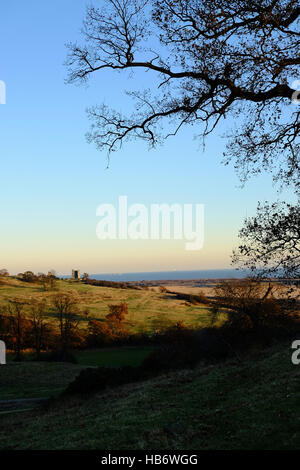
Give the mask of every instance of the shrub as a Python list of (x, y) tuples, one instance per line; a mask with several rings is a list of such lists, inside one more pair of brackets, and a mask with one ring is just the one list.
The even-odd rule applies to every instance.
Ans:
[(287, 326), (296, 319), (295, 318), (293, 311), (283, 306), (278, 300), (272, 297), (273, 285), (270, 283), (267, 284), (251, 279), (222, 281), (216, 288), (216, 299), (214, 309), (216, 314), (225, 308), (227, 315), (227, 325), (237, 331), (245, 329), (252, 329), (259, 333), (263, 327), (269, 327), (271, 328), (283, 326)]
[(35, 282), (39, 279), (38, 278), (32, 271), (27, 271), (23, 273), (22, 276), (21, 275), (23, 281), (31, 283)]
[(116, 322), (121, 324), (125, 319), (125, 315), (129, 314), (128, 313), (128, 307), (127, 303), (123, 302), (117, 305), (109, 305), (109, 310), (110, 312), (106, 317), (108, 321)]
[(39, 355), (38, 359), (36, 359), (36, 360), (44, 362), (64, 362), (76, 364), (78, 363), (77, 358), (72, 353), (68, 351), (58, 350), (53, 350), (55, 351), (48, 352), (44, 352)]
[(167, 293), (174, 294), (178, 300), (184, 300), (189, 303), (195, 305), (199, 304), (208, 303), (208, 300), (203, 293), (199, 292), (201, 293), (199, 295), (183, 293), (167, 291), (169, 292)]
[(127, 335), (124, 323), (125, 317), (128, 313), (128, 304), (124, 302), (116, 305), (109, 305), (109, 309), (110, 313), (106, 316), (106, 320), (111, 331), (112, 336), (116, 338), (121, 338)]
[(88, 368), (81, 371), (79, 375), (67, 388), (64, 394), (84, 394), (102, 391), (109, 387), (114, 387), (140, 380), (143, 378), (141, 369), (137, 367), (126, 366), (116, 369), (103, 367), (93, 368)]
[(142, 288), (134, 284), (132, 284), (128, 282), (119, 282), (100, 280), (90, 279), (86, 279), (84, 282), (87, 284), (97, 286), (108, 287), (120, 289), (132, 289), (139, 290)]
[(87, 345), (89, 347), (101, 347), (106, 346), (113, 343), (116, 338), (108, 322), (96, 320), (90, 320), (88, 323)]

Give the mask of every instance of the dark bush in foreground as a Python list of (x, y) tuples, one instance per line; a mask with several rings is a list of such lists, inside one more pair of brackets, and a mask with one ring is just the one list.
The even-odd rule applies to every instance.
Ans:
[(74, 381), (69, 385), (64, 394), (87, 394), (87, 393), (103, 391), (107, 388), (111, 388), (145, 379), (142, 369), (138, 367), (125, 366), (117, 369), (102, 367), (84, 369)]
[(56, 350), (56, 351), (41, 353), (36, 360), (44, 362), (64, 362), (76, 364), (78, 363), (77, 359), (71, 352), (65, 351)]
[(223, 358), (228, 356), (228, 348), (223, 345), (219, 340), (215, 329), (211, 328), (201, 332), (200, 338), (179, 324), (169, 330), (167, 342), (150, 354), (139, 367), (126, 366), (117, 369), (102, 367), (85, 369), (79, 375), (68, 387), (64, 394), (85, 394), (95, 392), (100, 392), (108, 388), (112, 388), (129, 383), (146, 380), (159, 374), (174, 369), (188, 368), (193, 367), (204, 358), (217, 359)]
[(173, 327), (173, 331), (168, 340), (145, 358), (141, 366), (137, 367), (126, 366), (117, 369), (101, 367), (84, 369), (80, 374), (68, 387), (64, 394), (86, 394), (94, 392), (100, 392), (108, 388), (113, 388), (126, 384), (145, 380), (171, 370), (179, 369), (192, 368), (201, 363), (216, 363), (233, 357), (239, 359), (253, 351), (257, 352), (279, 341), (295, 336), (295, 332), (300, 330), (299, 326), (292, 331), (279, 328), (262, 328), (259, 334), (254, 330), (241, 330), (238, 335), (236, 330), (227, 325), (220, 328), (208, 328), (197, 331), (192, 331)]

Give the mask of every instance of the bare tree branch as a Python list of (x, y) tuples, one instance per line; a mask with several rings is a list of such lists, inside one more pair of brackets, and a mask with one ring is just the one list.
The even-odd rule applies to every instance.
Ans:
[[(297, 106), (290, 101), (294, 91), (289, 84), (290, 77), (298, 77), (300, 61), (299, 51), (300, 41), (299, 21), (300, 8), (297, 0), (167, 0), (163, 2), (151, 0), (105, 0), (106, 8), (88, 7), (83, 29), (85, 45), (69, 44), (69, 82), (86, 81), (93, 74), (107, 68), (119, 71), (140, 69), (152, 72), (159, 81), (158, 87), (154, 86), (146, 101), (144, 92), (132, 94), (136, 102), (136, 112), (129, 117), (121, 116), (118, 112), (98, 106), (88, 111), (93, 124), (87, 140), (95, 142), (99, 149), (116, 150), (127, 140), (139, 138), (153, 145), (172, 135), (176, 135), (184, 125), (198, 124), (198, 136), (204, 136), (216, 129), (221, 119), (231, 115), (239, 125), (231, 135), (225, 156), (226, 163), (233, 159), (237, 170), (243, 181), (251, 174), (266, 170), (273, 173), (275, 180), (280, 180), (284, 184), (292, 182), (299, 187), (300, 175), (299, 166), (299, 112)], [(153, 51), (153, 46), (156, 42), (158, 50)]]
[(261, 276), (274, 276), (294, 278), (300, 278), (300, 208), (299, 203), (294, 206), (290, 204), (279, 202), (271, 204), (267, 203), (263, 204), (259, 204), (256, 216), (245, 220), (244, 225), (239, 234), (242, 243), (234, 253), (233, 258), (234, 263), (255, 273)]

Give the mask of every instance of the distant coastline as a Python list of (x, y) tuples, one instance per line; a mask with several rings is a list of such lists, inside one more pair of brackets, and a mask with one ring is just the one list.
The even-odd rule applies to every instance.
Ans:
[(177, 280), (209, 279), (243, 278), (247, 275), (247, 271), (240, 271), (233, 269), (211, 269), (209, 270), (174, 271), (143, 272), (109, 274), (105, 273), (101, 274), (90, 274), (90, 278), (98, 280), (115, 281), (117, 282), (142, 281)]

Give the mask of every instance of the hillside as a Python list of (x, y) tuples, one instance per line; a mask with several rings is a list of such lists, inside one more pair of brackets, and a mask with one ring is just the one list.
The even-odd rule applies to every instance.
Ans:
[[(177, 449), (295, 449), (299, 447), (300, 431), (299, 423), (300, 401), (300, 366), (292, 366), (290, 344), (285, 343), (264, 351), (240, 363), (232, 361), (217, 365), (170, 373), (146, 382), (126, 386), (87, 398), (69, 398), (40, 410), (1, 415), (0, 427), (0, 449), (9, 449)], [(24, 363), (24, 376), (28, 370), (33, 364)], [(8, 365), (7, 370), (13, 374), (13, 365)]]
[(146, 288), (138, 290), (113, 288), (87, 285), (83, 283), (70, 280), (58, 280), (55, 290), (45, 291), (40, 283), (32, 283), (24, 282), (15, 278), (6, 278), (0, 285), (0, 308), (6, 304), (8, 300), (15, 297), (22, 298), (26, 301), (31, 298), (36, 299), (46, 299), (50, 320), (55, 322), (55, 312), (51, 300), (54, 295), (59, 292), (77, 293), (79, 309), (83, 312), (88, 310), (88, 316), (82, 315), (81, 327), (85, 327), (87, 321), (93, 319), (103, 319), (109, 312), (108, 305), (126, 302), (128, 306), (129, 314), (125, 322), (126, 327), (134, 332), (148, 332), (159, 328), (166, 327), (179, 321), (183, 321), (187, 326), (207, 326), (210, 321), (210, 312), (208, 306), (203, 304), (192, 305), (171, 295), (159, 292), (156, 288)]

